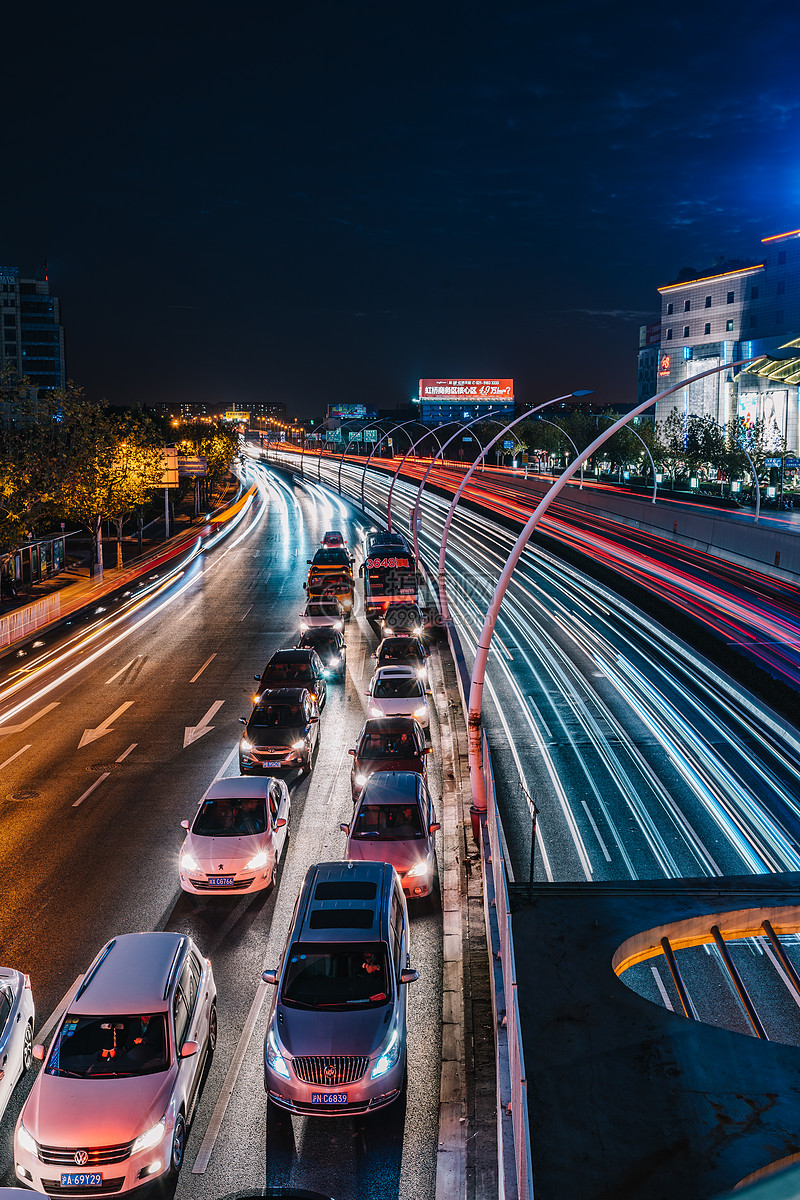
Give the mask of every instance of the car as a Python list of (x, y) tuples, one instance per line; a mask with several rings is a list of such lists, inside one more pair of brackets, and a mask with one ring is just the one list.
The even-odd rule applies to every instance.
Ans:
[(358, 795), (371, 774), (387, 771), (408, 770), (425, 775), (427, 771), (427, 756), (433, 751), (425, 745), (425, 737), (417, 720), (408, 716), (391, 718), (369, 718), (363, 726), (355, 748), (350, 749), (349, 753), (353, 758), (351, 773), (351, 790), (354, 800)]
[[(318, 703), (320, 711), (324, 708), (327, 695), (326, 670), (320, 657), (313, 648), (295, 648), (277, 650), (271, 657), (260, 675), (255, 675), (254, 679), (260, 683), (259, 693), (269, 689), (292, 687), (306, 687)], [(254, 698), (254, 704), (259, 699), (257, 694)]]
[(341, 545), (337, 547), (329, 547), (325, 546), (316, 551), (312, 560), (307, 560), (308, 565), (312, 565), (316, 567), (333, 567), (338, 566), (351, 567), (354, 559), (345, 546)]
[(385, 530), (371, 529), (366, 536), (364, 544), (364, 558), (368, 557), (371, 550), (374, 546), (382, 546), (400, 548), (405, 550), (410, 553), (411, 547), (404, 536), (396, 532), (389, 532)]
[(206, 895), (210, 892), (234, 894), (264, 890), (274, 885), (279, 860), (289, 834), (290, 800), (285, 781), (267, 777), (234, 777), (216, 780), (204, 795), (194, 819), (180, 823), (187, 832), (179, 857), (179, 879), (182, 890), (191, 894)]
[(11, 967), (0, 967), (0, 1064), (0, 1118), (4, 1112), (16, 1083), (30, 1067), (32, 1059), (33, 1033), (35, 1022), (35, 1008), (32, 995), (30, 976)]
[(346, 645), (343, 633), (331, 628), (310, 629), (303, 633), (298, 643), (298, 648), (315, 650), (319, 656), (328, 675), (341, 680), (345, 677), (346, 665)]
[(246, 727), (239, 744), (239, 768), (241, 774), (260, 772), (274, 773), (279, 770), (300, 770), (303, 774), (311, 771), (319, 738), (319, 707), (314, 695), (306, 688), (282, 688), (267, 690), (259, 696), (249, 718), (239, 718)]
[(421, 638), (412, 635), (402, 634), (393, 634), (383, 638), (374, 654), (376, 669), (387, 666), (410, 666), (415, 669), (420, 679), (427, 680), (427, 652)]
[(17, 1120), (14, 1137), (14, 1157), (17, 1178), (31, 1189), (52, 1195), (125, 1193), (165, 1177), (174, 1182), (183, 1161), (187, 1127), (196, 1106), (206, 1064), (217, 1042), (216, 989), (211, 964), (189, 936), (171, 931), (121, 934), (105, 944), (70, 995), (47, 1054), (43, 1045), (33, 1046), (33, 1057), (45, 1061)]
[(327, 628), (342, 631), (344, 627), (345, 617), (345, 611), (335, 594), (320, 600), (312, 599), (308, 600), (303, 611), (300, 615), (300, 627), (302, 633), (310, 629), (318, 629)]
[(409, 966), (409, 925), (406, 899), (394, 868), (386, 862), (336, 862), (317, 863), (309, 868), (299, 895), (279, 969), (263, 971), (262, 980), (275, 986), (264, 1043), (264, 1082), (269, 1104), (297, 1114), (330, 1117), (368, 1114), (395, 1102), (406, 1087), (407, 985), (418, 980), (418, 973)]
[(429, 708), (425, 683), (419, 678), (415, 666), (389, 666), (379, 668), (375, 673), (366, 694), (368, 698), (368, 712), (370, 717), (383, 717), (406, 716), (415, 718), (425, 730), (429, 727)]
[(381, 615), (379, 624), (382, 636), (387, 636), (396, 632), (408, 633), (421, 638), (425, 637), (425, 623), (423, 614), (418, 604), (414, 602), (399, 601), (390, 603)]
[(346, 539), (340, 530), (330, 530), (325, 532), (321, 540), (321, 546), (327, 548), (337, 548), (346, 546)]
[(409, 898), (421, 899), (432, 894), (436, 872), (435, 851), (435, 833), (440, 828), (426, 783), (420, 774), (408, 771), (389, 771), (372, 775), (367, 781), (356, 803), (351, 823), (339, 825), (347, 836), (346, 857), (352, 861), (379, 861), (391, 863), (399, 875), (404, 893)]

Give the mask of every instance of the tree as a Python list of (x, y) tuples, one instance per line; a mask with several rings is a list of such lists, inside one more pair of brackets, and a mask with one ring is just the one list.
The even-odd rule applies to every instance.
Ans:
[(61, 434), (59, 418), (64, 393), (46, 393), (40, 398), (28, 380), (6, 367), (0, 370), (0, 548), (5, 553), (14, 550), (27, 539), (50, 532), (58, 513), (57, 499), (60, 493), (61, 465)]

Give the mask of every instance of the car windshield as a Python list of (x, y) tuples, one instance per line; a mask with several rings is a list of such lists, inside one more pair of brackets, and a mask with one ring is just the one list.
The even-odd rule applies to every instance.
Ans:
[(341, 565), (349, 565), (349, 556), (345, 548), (332, 548), (330, 549), (322, 549), (316, 552), (313, 561), (313, 565), (318, 566)]
[(76, 1078), (137, 1076), (165, 1071), (169, 1067), (166, 1013), (108, 1017), (67, 1015), (52, 1048), (46, 1069), (46, 1074)]
[(269, 704), (255, 708), (248, 723), (251, 727), (260, 728), (285, 728), (298, 727), (306, 723), (301, 704)]
[(373, 693), (373, 697), (377, 699), (401, 699), (418, 697), (424, 694), (421, 682), (415, 678), (380, 678), (375, 681)]
[(290, 948), (282, 995), (283, 1003), (293, 1006), (315, 1009), (340, 1009), (373, 1007), (388, 1003), (389, 989), (386, 952), (382, 944), (371, 943), (366, 945), (321, 946), (314, 944), (295, 944)]
[(384, 642), (379, 651), (379, 658), (381, 662), (404, 661), (411, 659), (422, 664), (423, 658), (415, 639), (392, 639)]
[(334, 594), (338, 591), (347, 591), (352, 589), (352, 580), (345, 575), (338, 575), (329, 573), (325, 574), (315, 574), (311, 573), (308, 582), (308, 587), (310, 591), (316, 589), (321, 592), (329, 594)]
[(423, 830), (418, 805), (382, 804), (363, 803), (353, 826), (352, 836), (359, 838), (379, 838), (385, 840), (406, 840), (423, 838)]
[(305, 634), (301, 640), (302, 646), (306, 648), (313, 648), (322, 656), (338, 655), (340, 652), (340, 645), (338, 640), (334, 634), (324, 633), (318, 634)]
[(359, 750), (359, 759), (376, 759), (395, 756), (405, 758), (418, 757), (420, 750), (411, 733), (405, 731), (400, 733), (372, 733), (365, 735)]
[(268, 665), (261, 677), (261, 684), (267, 683), (270, 685), (298, 681), (306, 682), (313, 679), (313, 674), (310, 663), (305, 661), (297, 662), (280, 662)]
[(317, 617), (329, 617), (335, 619), (339, 619), (340, 614), (338, 606), (330, 603), (309, 603), (306, 608), (306, 615)]
[(191, 829), (193, 834), (206, 837), (234, 837), (264, 833), (267, 828), (266, 806), (264, 797), (254, 797), (214, 799), (205, 799)]

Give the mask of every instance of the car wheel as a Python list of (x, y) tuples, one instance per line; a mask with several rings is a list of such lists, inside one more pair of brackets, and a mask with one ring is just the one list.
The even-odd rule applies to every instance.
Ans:
[(216, 1004), (212, 1004), (209, 1016), (208, 1043), (207, 1041), (209, 1056), (213, 1055), (216, 1048), (218, 1032), (218, 1024)]
[(28, 1071), (31, 1065), (32, 1059), (33, 1035), (33, 1025), (30, 1020), (26, 1027), (22, 1052), (22, 1069), (23, 1073)]
[(182, 1164), (185, 1150), (185, 1141), (186, 1133), (184, 1115), (180, 1112), (176, 1118), (173, 1132), (169, 1174), (172, 1179), (177, 1178)]

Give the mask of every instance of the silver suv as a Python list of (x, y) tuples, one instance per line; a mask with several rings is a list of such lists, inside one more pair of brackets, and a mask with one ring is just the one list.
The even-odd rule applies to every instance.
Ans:
[(419, 977), (408, 965), (408, 919), (406, 903), (397, 873), (390, 864), (379, 862), (329, 862), (310, 867), (299, 896), (280, 968), (263, 972), (263, 980), (277, 986), (266, 1030), (264, 1066), (268, 1101), (296, 1113), (335, 1116), (372, 1111), (391, 1103), (401, 1094), (406, 1082), (406, 985)]
[[(161, 1176), (176, 1177), (183, 1159), (186, 1134), (197, 1101), (207, 1057), (213, 1053), (217, 1038), (216, 991), (211, 966), (190, 938), (166, 931), (121, 935), (104, 946), (71, 997), (53, 1039), (45, 1064), (34, 1084), (16, 1126), (14, 1144), (17, 1177), (29, 1187), (48, 1194), (85, 1196), (129, 1191)], [(34, 1058), (45, 1059), (44, 1046), (33, 1046)]]

